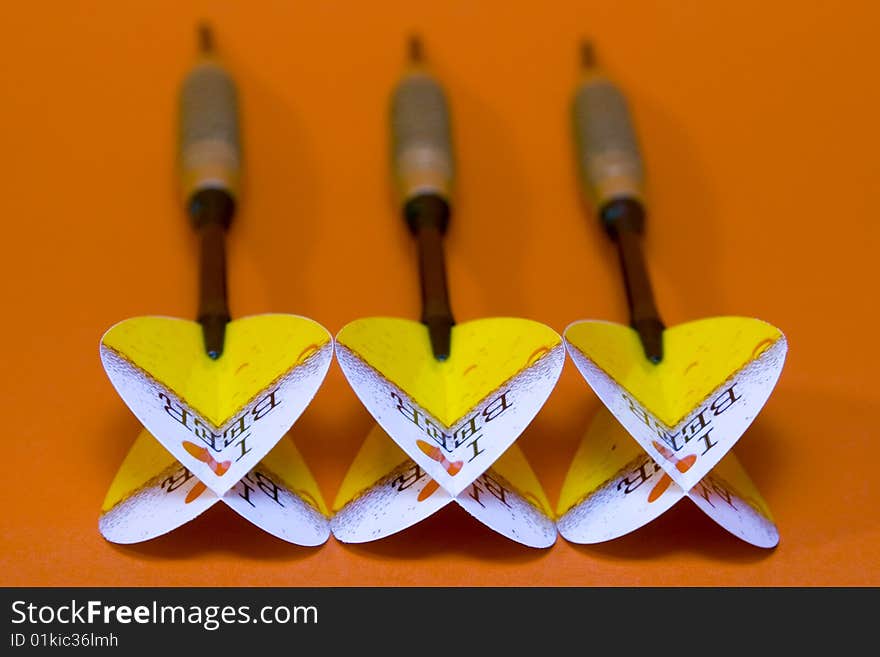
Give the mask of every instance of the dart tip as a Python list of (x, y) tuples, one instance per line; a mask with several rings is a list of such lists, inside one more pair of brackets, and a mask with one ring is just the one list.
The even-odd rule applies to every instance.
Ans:
[(452, 319), (442, 318), (425, 321), (429, 334), (433, 354), (435, 359), (441, 362), (448, 360), (451, 349), (451, 331), (453, 324)]
[(596, 67), (596, 61), (595, 50), (592, 41), (585, 39), (581, 41), (580, 48), (580, 55), (581, 65), (583, 69), (588, 70)]
[(656, 365), (662, 361), (663, 357), (663, 332), (665, 328), (662, 322), (656, 318), (651, 318), (633, 322), (632, 326), (638, 334), (644, 350), (645, 354), (649, 361)]
[(227, 318), (215, 316), (210, 316), (199, 319), (202, 326), (203, 338), (205, 350), (209, 358), (216, 360), (222, 356), (224, 347)]
[(420, 36), (417, 34), (413, 34), (409, 36), (408, 47), (408, 53), (410, 62), (414, 64), (420, 64), (424, 62), (424, 48)]
[(198, 37), (199, 49), (202, 54), (208, 55), (214, 52), (214, 38), (212, 28), (208, 22), (203, 21), (199, 24), (197, 29)]

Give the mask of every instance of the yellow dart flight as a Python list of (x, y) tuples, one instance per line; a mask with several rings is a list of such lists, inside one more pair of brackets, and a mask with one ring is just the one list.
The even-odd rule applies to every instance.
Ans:
[[(574, 322), (564, 331), (565, 346), (578, 369), (608, 409), (684, 495), (690, 492), (722, 460), (761, 410), (781, 374), (787, 350), (787, 339), (777, 327), (756, 318), (728, 316), (697, 320), (667, 329), (661, 320), (655, 304), (639, 241), (645, 220), (642, 160), (624, 96), (609, 78), (596, 67), (589, 44), (584, 49), (584, 75), (574, 97), (573, 114), (581, 180), (607, 231), (618, 245), (631, 316), (630, 326), (591, 320)], [(754, 541), (767, 547), (766, 533)], [(569, 521), (567, 538), (577, 536)], [(572, 473), (584, 465), (573, 464)]]
[[(453, 160), (448, 109), (443, 89), (424, 65), (419, 44), (413, 40), (410, 69), (395, 87), (391, 105), (392, 158), (394, 174), (405, 219), (418, 244), (423, 312), (420, 322), (397, 318), (365, 318), (348, 323), (336, 336), (336, 356), (353, 390), (382, 428), (426, 478), (431, 500), (454, 498), (469, 511), (463, 491), (474, 484), (513, 443), (541, 408), (554, 387), (564, 362), (564, 348), (560, 335), (537, 321), (513, 318), (488, 318), (457, 324), (453, 319), (448, 297), (442, 241), (449, 221), (453, 173)], [(398, 520), (385, 514), (391, 524), (385, 527), (352, 531), (353, 523), (335, 523), (344, 541), (368, 540), (403, 528)], [(480, 516), (483, 522), (520, 541), (525, 516), (502, 521)], [(546, 546), (556, 539), (554, 523), (542, 513), (539, 534), (521, 542)], [(373, 467), (360, 457), (353, 465), (375, 474), (374, 483), (400, 463), (393, 455), (383, 467)], [(347, 481), (364, 479), (350, 473)]]
[(332, 358), (332, 336), (312, 319), (289, 314), (267, 314), (231, 320), (227, 303), (225, 237), (237, 206), (241, 161), (237, 94), (234, 82), (215, 56), (210, 33), (203, 27), (200, 60), (185, 77), (180, 94), (178, 165), (187, 212), (200, 237), (200, 297), (197, 321), (153, 316), (130, 318), (111, 327), (100, 340), (100, 356), (112, 385), (142, 424), (187, 471), (220, 497), (248, 475), (281, 439), (311, 401), (324, 378)]

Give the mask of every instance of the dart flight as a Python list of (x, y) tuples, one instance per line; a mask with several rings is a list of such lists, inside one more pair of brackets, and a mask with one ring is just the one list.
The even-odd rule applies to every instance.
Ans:
[[(664, 465), (675, 482), (685, 490), (692, 488), (714, 467), (735, 444), (768, 399), (781, 373), (786, 351), (786, 342), (779, 330), (761, 320), (739, 317), (719, 317), (680, 324), (664, 331), (664, 359), (655, 365), (645, 358), (637, 337), (631, 328), (612, 323), (588, 321), (574, 323), (564, 332), (569, 353), (577, 368), (605, 405), (651, 457)], [(674, 453), (677, 465), (666, 456)]]
[(465, 489), (510, 446), (542, 407), (557, 381), (564, 357), (560, 336), (543, 324), (520, 319), (496, 318), (476, 320), (452, 327), (452, 350), (449, 359), (439, 363), (431, 353), (425, 327), (417, 322), (390, 318), (375, 318), (352, 322), (337, 334), (337, 357), (351, 385), (376, 420), (410, 458), (453, 496)]
[(268, 453), (302, 413), (321, 385), (332, 358), (332, 344), (328, 332), (311, 319), (290, 315), (268, 314), (237, 319), (227, 324), (224, 354), (214, 361), (204, 353), (201, 327), (197, 322), (165, 317), (137, 317), (116, 324), (101, 339), (101, 356), (106, 372), (119, 394), (139, 420), (171, 454), (219, 496), (231, 488)]

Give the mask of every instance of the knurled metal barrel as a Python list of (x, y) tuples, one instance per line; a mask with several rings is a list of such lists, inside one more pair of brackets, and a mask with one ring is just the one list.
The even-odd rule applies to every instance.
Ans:
[(207, 57), (189, 72), (182, 84), (179, 102), (179, 166), (183, 195), (188, 202), (198, 191), (209, 189), (222, 189), (234, 198), (238, 197), (241, 166), (241, 149), (239, 131), (239, 113), (236, 87), (230, 75), (218, 63)]
[(440, 196), (448, 202), (451, 196), (454, 173), (454, 162), (451, 138), (449, 107), (442, 88), (435, 78), (425, 72), (415, 71), (404, 76), (393, 91), (391, 103), (392, 166), (396, 186), (401, 202), (405, 203), (417, 196), (429, 194)]
[(617, 86), (602, 75), (591, 75), (586, 78), (576, 91), (573, 104), (573, 116), (582, 184), (595, 206), (601, 208), (611, 201), (618, 199), (643, 200), (644, 170), (638, 144), (626, 100)]

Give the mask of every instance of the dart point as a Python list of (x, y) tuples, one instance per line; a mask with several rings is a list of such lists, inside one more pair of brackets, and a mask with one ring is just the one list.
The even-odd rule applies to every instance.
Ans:
[(583, 39), (580, 44), (580, 59), (582, 68), (586, 70), (592, 69), (596, 67), (596, 61), (595, 50), (591, 41), (587, 39)]
[(207, 55), (213, 53), (214, 49), (214, 38), (212, 29), (209, 23), (205, 21), (199, 23), (197, 30), (199, 49), (201, 53)]
[(420, 36), (417, 34), (413, 34), (409, 37), (408, 44), (408, 54), (410, 62), (418, 65), (424, 63), (424, 48)]

